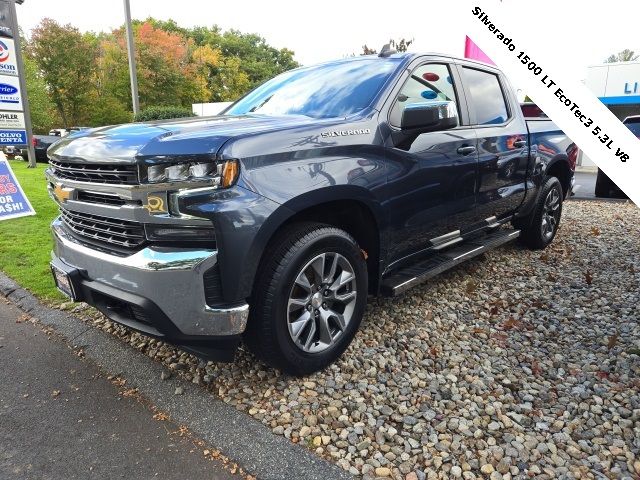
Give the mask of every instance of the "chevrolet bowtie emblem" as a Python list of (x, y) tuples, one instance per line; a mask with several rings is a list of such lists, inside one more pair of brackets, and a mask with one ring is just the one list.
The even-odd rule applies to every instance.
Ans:
[(56, 184), (53, 190), (53, 193), (56, 199), (60, 202), (64, 202), (70, 198), (73, 192), (72, 188), (65, 187), (61, 184)]
[(145, 208), (152, 214), (157, 213), (166, 213), (167, 211), (165, 207), (163, 198), (157, 196), (153, 196), (149, 195), (147, 199), (147, 204), (142, 206)]

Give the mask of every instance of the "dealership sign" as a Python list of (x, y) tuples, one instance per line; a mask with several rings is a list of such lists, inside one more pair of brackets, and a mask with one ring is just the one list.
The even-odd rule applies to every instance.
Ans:
[(17, 180), (7, 160), (0, 160), (0, 221), (12, 218), (21, 217), (31, 215), (35, 215), (35, 211), (28, 200)]
[(15, 54), (15, 45), (13, 40), (0, 38), (0, 74), (17, 75), (18, 73)]
[(25, 129), (25, 122), (24, 113), (20, 112), (0, 112), (0, 129), (12, 128), (17, 129)]
[(7, 110), (22, 111), (23, 107), (22, 102), (20, 84), (18, 77), (0, 75), (0, 109)]
[[(15, 4), (23, 2), (16, 0), (0, 0), (0, 148), (7, 146), (26, 146), (29, 153), (29, 165), (35, 167), (34, 149), (31, 143), (31, 121), (29, 111), (29, 105), (20, 46), (20, 37), (15, 8)], [(0, 152), (0, 220), (36, 214), (18, 182), (4, 154)]]
[(26, 130), (0, 130), (0, 145), (27, 145), (27, 137)]

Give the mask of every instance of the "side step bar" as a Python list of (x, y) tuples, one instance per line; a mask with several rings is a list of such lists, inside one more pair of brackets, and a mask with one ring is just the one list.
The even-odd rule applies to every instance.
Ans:
[(383, 279), (381, 287), (381, 293), (386, 296), (396, 296), (416, 285), (424, 282), (439, 274), (487, 251), (517, 239), (520, 234), (520, 230), (497, 230), (481, 237), (472, 239), (449, 249), (434, 254), (427, 259), (393, 273), (390, 277)]

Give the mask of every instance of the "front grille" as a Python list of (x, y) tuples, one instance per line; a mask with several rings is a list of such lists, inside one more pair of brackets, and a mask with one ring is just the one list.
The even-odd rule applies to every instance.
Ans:
[(116, 247), (128, 249), (134, 249), (142, 246), (145, 242), (145, 238), (143, 225), (137, 222), (109, 218), (97, 215), (61, 210), (61, 218), (64, 226), (68, 228), (74, 236), (108, 247)]
[(77, 200), (83, 202), (101, 204), (108, 205), (121, 206), (126, 204), (125, 200), (120, 198), (116, 195), (105, 194), (94, 192), (82, 191), (78, 191), (77, 196)]
[(139, 183), (137, 165), (90, 164), (63, 162), (51, 160), (49, 162), (53, 170), (54, 175), (58, 178), (85, 182), (109, 184), (119, 184), (134, 185)]

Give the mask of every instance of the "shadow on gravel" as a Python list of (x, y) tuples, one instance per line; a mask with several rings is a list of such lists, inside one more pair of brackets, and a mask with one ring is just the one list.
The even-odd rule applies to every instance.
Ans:
[(104, 319), (93, 310), (75, 307), (71, 310), (85, 321), (112, 334), (269, 427), (275, 433), (303, 445), (356, 475), (419, 479), (432, 469), (444, 476), (457, 476), (466, 471), (479, 475), (550, 475), (580, 478), (589, 475), (612, 477), (640, 475), (640, 328), (638, 324), (640, 297), (640, 211), (633, 205), (592, 202), (565, 203), (563, 223), (555, 242), (544, 251), (530, 251), (514, 244), (488, 253), (394, 299), (371, 299), (361, 330), (341, 359), (325, 371), (303, 379), (290, 378), (259, 363), (243, 349), (232, 364), (209, 364), (170, 346), (128, 331)]

